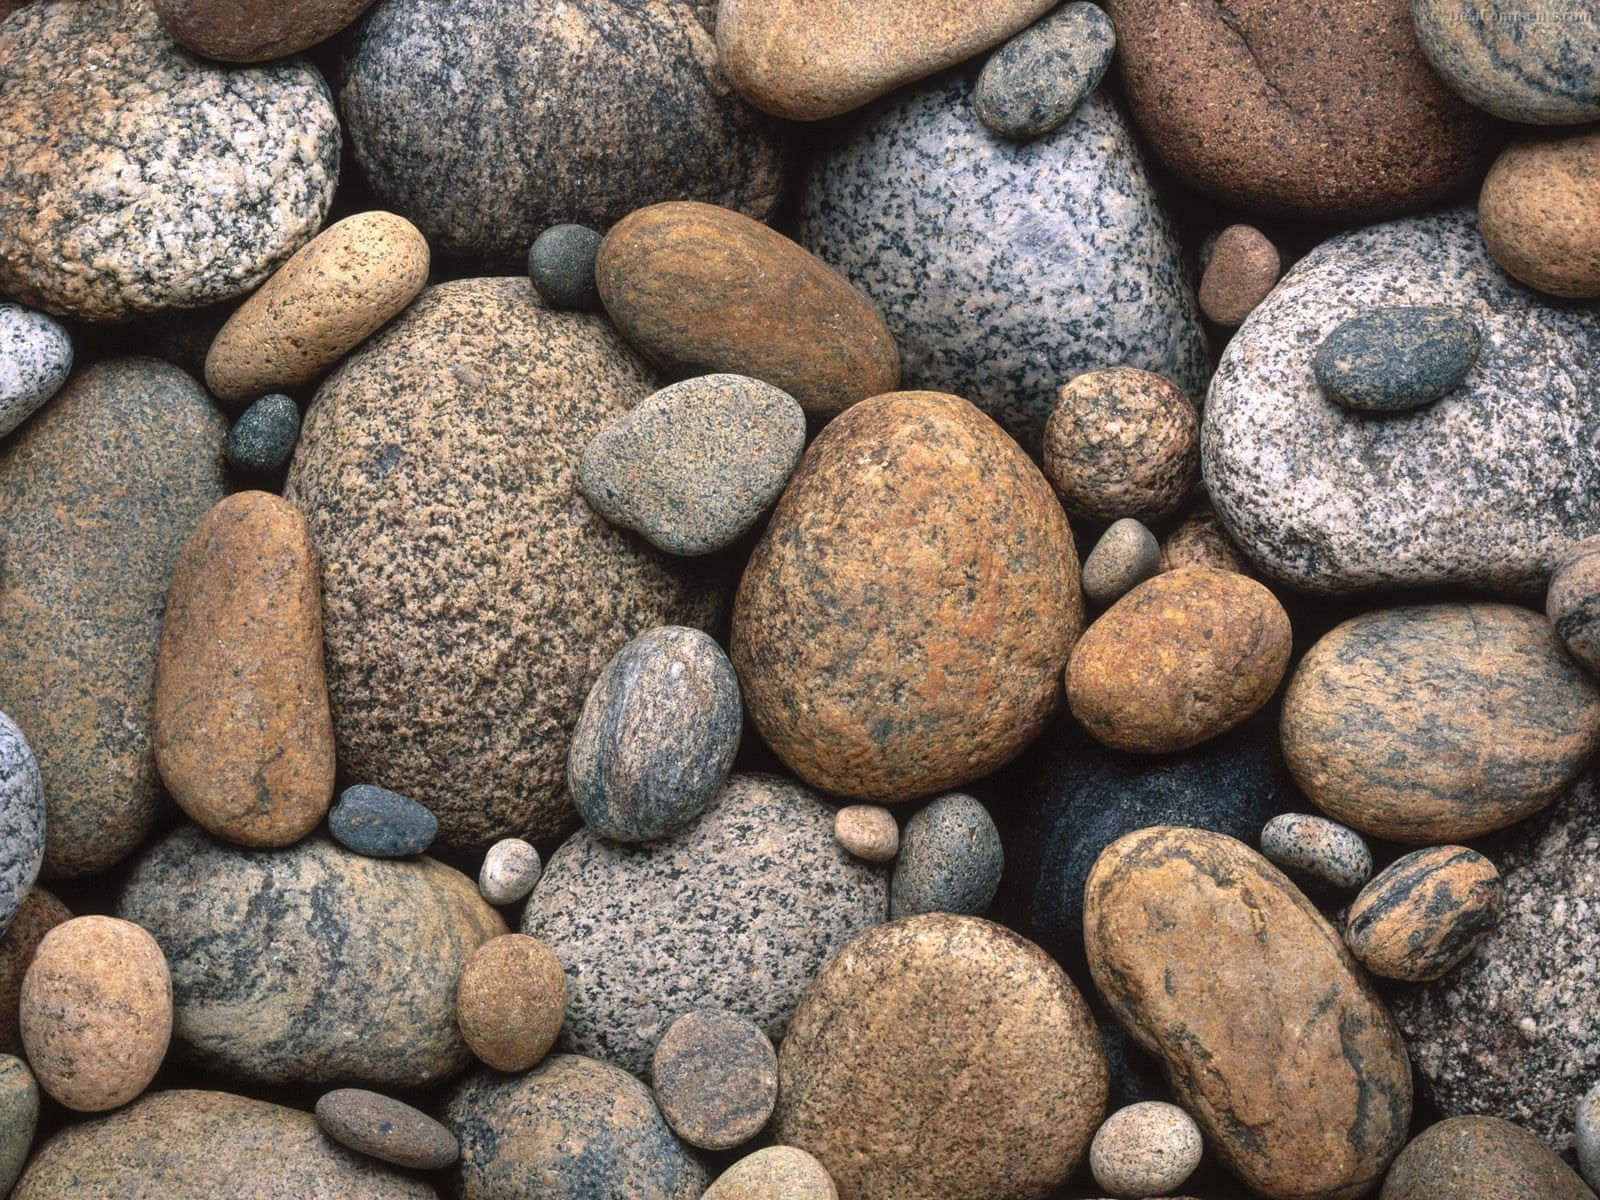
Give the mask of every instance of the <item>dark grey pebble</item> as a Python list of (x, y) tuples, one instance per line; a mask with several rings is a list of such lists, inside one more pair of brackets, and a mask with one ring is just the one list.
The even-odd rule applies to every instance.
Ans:
[(300, 412), (294, 401), (284, 394), (269, 394), (253, 402), (238, 419), (228, 433), (225, 444), (225, 455), (229, 466), (240, 472), (262, 475), (274, 473), (285, 465), (294, 451), (300, 428)]
[(390, 1164), (420, 1170), (440, 1169), (454, 1164), (460, 1157), (458, 1141), (448, 1129), (411, 1105), (366, 1089), (343, 1088), (322, 1095), (314, 1108), (318, 1126), (330, 1138), (349, 1149)]
[(991, 55), (979, 77), (973, 95), (973, 105), (982, 124), (1000, 136), (1021, 142), (1050, 132), (1065, 123), (1085, 97), (1098, 86), (1111, 63), (1115, 49), (1115, 32), (1110, 18), (1095, 4), (1080, 2), (1064, 5), (1003, 45)]
[(1443, 307), (1394, 306), (1374, 308), (1339, 325), (1323, 340), (1313, 359), (1313, 374), (1326, 396), (1350, 408), (1378, 412), (1406, 411), (1436, 401), (1458, 388), (1476, 361), (1482, 337), (1476, 324), (1456, 310)]
[(752, 1020), (717, 1008), (691, 1011), (674, 1020), (657, 1046), (651, 1067), (656, 1103), (673, 1131), (688, 1144), (706, 1150), (725, 1151), (749, 1141), (765, 1126), (776, 1105), (778, 1084), (776, 1055), (772, 1043)]
[(351, 851), (371, 857), (390, 858), (421, 854), (429, 848), (437, 834), (438, 822), (433, 813), (414, 800), (374, 785), (360, 784), (345, 789), (329, 814), (329, 828), (335, 839)]
[(533, 242), (528, 255), (528, 271), (536, 290), (551, 308), (599, 312), (602, 306), (595, 279), (595, 260), (603, 236), (596, 231), (579, 224), (559, 224), (544, 230)]
[(954, 793), (935, 799), (907, 821), (891, 883), (890, 919), (932, 912), (972, 915), (985, 913), (995, 896), (1003, 872), (1004, 856), (1000, 835), (985, 806), (969, 795)]

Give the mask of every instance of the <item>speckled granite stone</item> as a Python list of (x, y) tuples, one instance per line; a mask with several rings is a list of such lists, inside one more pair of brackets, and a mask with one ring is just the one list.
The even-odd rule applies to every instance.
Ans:
[(339, 174), (340, 130), (328, 89), (313, 67), (297, 61), (231, 71), (200, 62), (174, 45), (144, 0), (38, 0), (0, 27), (0, 92), (6, 96), (6, 135), (0, 150), (0, 292), (53, 313), (103, 321), (170, 308), (191, 308), (236, 298), (249, 292), (316, 232), (328, 211)]
[(1541, 0), (1410, 0), (1410, 11), (1419, 47), (1433, 67), (1453, 89), (1477, 106), (1507, 120), (1536, 125), (1580, 124), (1600, 118), (1600, 15), (1582, 4), (1551, 4)]
[(770, 1146), (740, 1159), (720, 1175), (705, 1193), (701, 1200), (838, 1200), (838, 1193), (825, 1168), (811, 1155), (795, 1147)]
[(1468, 847), (1434, 846), (1402, 856), (1371, 881), (1349, 906), (1344, 936), (1347, 945), (1368, 970), (1378, 975), (1407, 982), (1424, 982), (1440, 978), (1461, 963), (1498, 922), (1503, 899), (1500, 877), (1492, 862)]
[(174, 1044), (191, 1063), (259, 1083), (362, 1083), (377, 1087), (422, 1087), (464, 1069), (469, 1055), (456, 1025), (455, 990), (463, 964), (477, 945), (506, 931), (501, 916), (482, 901), (472, 880), (430, 859), (395, 861), (357, 856), (318, 835), (284, 851), (258, 852), (230, 848), (187, 826), (158, 841), (141, 855), (116, 902), (117, 915), (146, 927), (161, 945), (171, 969), (175, 1009)]
[(72, 913), (53, 895), (36, 884), (30, 891), (5, 933), (0, 936), (0, 1052), (16, 1055), (23, 1054), (18, 1017), (21, 984), (39, 943), (49, 930), (72, 917)]
[(150, 740), (155, 663), (170, 574), (185, 538), (226, 489), (222, 445), (227, 423), (199, 386), (179, 369), (153, 359), (121, 359), (89, 366), (0, 450), (0, 510), (6, 513), (0, 552), (0, 706), (21, 726), (39, 762), (46, 796), (46, 873), (73, 877), (94, 873), (124, 858), (148, 834), (168, 804), (161, 795)]
[(248, 407), (230, 429), (225, 444), (225, 455), (229, 466), (235, 470), (252, 475), (267, 475), (278, 471), (289, 461), (299, 436), (300, 424), (300, 409), (290, 397), (280, 394), (262, 396)]
[(1230, 541), (1209, 501), (1203, 500), (1188, 512), (1168, 534), (1161, 546), (1161, 569), (1165, 571), (1178, 569), (1185, 566), (1205, 566), (1247, 574), (1252, 573), (1237, 550)]
[(579, 223), (604, 231), (633, 210), (660, 200), (691, 198), (718, 203), (763, 219), (777, 203), (782, 187), (786, 156), (775, 123), (746, 106), (732, 91), (717, 61), (716, 46), (689, 4), (671, 0), (393, 0), (371, 10), (348, 38), (339, 100), (357, 163), (382, 203), (416, 222), (439, 254), (495, 267), (521, 266), (536, 234), (556, 223)]
[(0, 1194), (8, 1194), (23, 1169), (32, 1146), (39, 1112), (39, 1089), (27, 1065), (21, 1058), (0, 1054)]
[(1478, 202), (1479, 233), (1497, 264), (1521, 283), (1560, 298), (1582, 300), (1600, 299), (1600, 154), (1600, 131), (1589, 129), (1544, 140), (1519, 142), (1503, 150), (1486, 177)]
[(1546, 597), (1545, 611), (1567, 651), (1593, 671), (1600, 672), (1600, 537), (1591, 537), (1570, 547), (1557, 559)]
[(685, 564), (607, 526), (575, 491), (581, 451), (607, 420), (652, 393), (655, 380), (600, 316), (547, 310), (526, 277), (460, 280), (429, 289), (396, 321), (348, 358), (324, 383), (307, 414), (284, 494), (306, 514), (322, 557), (325, 646), (341, 770), (409, 796), (436, 813), (444, 845), (481, 848), (504, 836), (550, 837), (576, 822), (563, 785), (569, 737), (590, 686), (607, 660), (632, 636), (660, 624), (712, 625), (729, 589), (725, 566)]
[(1165, 1196), (1182, 1185), (1198, 1167), (1204, 1150), (1203, 1136), (1192, 1118), (1180, 1107), (1160, 1101), (1138, 1103), (1115, 1111), (1096, 1132), (1090, 1148), (1090, 1168), (1098, 1186), (1118, 1196)]
[(1482, 1116), (1447, 1119), (1431, 1126), (1411, 1142), (1395, 1162), (1377, 1200), (1594, 1200), (1595, 1195), (1563, 1160), (1533, 1134), (1509, 1121)]
[(1114, 28), (1103, 10), (1090, 2), (1065, 3), (994, 51), (985, 63), (971, 98), (977, 115), (988, 129), (1000, 136), (1023, 142), (1050, 132), (1064, 123), (1087, 95), (1097, 87), (1111, 63), (1115, 48)]
[(985, 805), (971, 796), (955, 793), (934, 799), (910, 818), (906, 825), (891, 882), (890, 919), (932, 912), (982, 916), (992, 903), (1003, 873), (1004, 854), (1000, 835)]
[(800, 215), (802, 242), (861, 288), (882, 310), (902, 353), (904, 387), (940, 389), (968, 398), (990, 413), (1033, 453), (1061, 384), (1085, 370), (1123, 364), (1171, 374), (1192, 395), (1202, 392), (1209, 369), (1198, 314), (1170, 224), (1158, 205), (1130, 132), (1109, 99), (1094, 94), (1054, 133), (1022, 146), (1000, 140), (983, 128), (970, 104), (970, 78), (957, 72), (891, 98), (852, 125), (841, 141), (818, 156), (805, 190)]
[(332, 37), (360, 16), (374, 0), (278, 0), (266, 6), (249, 0), (152, 0), (166, 31), (181, 45), (201, 56), (232, 62), (262, 62), (292, 54)]
[(1260, 844), (1261, 854), (1309, 891), (1353, 892), (1367, 882), (1373, 871), (1372, 854), (1364, 839), (1355, 831), (1323, 817), (1304, 813), (1286, 813), (1273, 817), (1262, 830)]
[(59, 390), (68, 378), (74, 358), (73, 346), (67, 331), (49, 316), (14, 304), (0, 303), (0, 438), (10, 433)]
[(314, 1113), (319, 1128), (329, 1137), (359, 1154), (411, 1169), (434, 1170), (452, 1166), (459, 1159), (459, 1146), (452, 1132), (413, 1106), (381, 1094), (362, 1089), (346, 1088), (330, 1091), (318, 1099)]
[[(1600, 324), (1579, 306), (1556, 307), (1506, 279), (1485, 251), (1470, 210), (1457, 209), (1338, 235), (1301, 260), (1231, 340), (1209, 392), (1202, 424), (1202, 469), (1208, 491), (1230, 537), (1261, 570), (1319, 595), (1438, 585), (1529, 595), (1542, 588), (1557, 553), (1575, 538), (1600, 532), (1600, 376), (1582, 366), (1600, 354)], [(1320, 396), (1310, 367), (1317, 346), (1339, 323), (1375, 305), (1448, 305), (1469, 314), (1484, 335), (1478, 362), (1454, 394), (1427, 408), (1379, 420), (1344, 408)]]
[(44, 853), (45, 809), (43, 783), (35, 756), (22, 732), (8, 716), (0, 711), (0, 936), (4, 933), (25, 901), (37, 878)]
[(715, 1009), (696, 1009), (675, 1019), (655, 1048), (651, 1065), (651, 1079), (656, 1103), (673, 1131), (689, 1144), (705, 1150), (727, 1150), (751, 1140), (765, 1127), (776, 1103), (778, 1083), (775, 1050), (766, 1035), (748, 1018)]
[(1452, 308), (1382, 305), (1348, 319), (1332, 330), (1318, 347), (1311, 366), (1324, 395), (1359, 411), (1394, 412), (1415, 408), (1446, 396), (1460, 384), (1476, 361), (1482, 338), (1472, 320)]
[(554, 853), (523, 914), (522, 931), (545, 940), (568, 970), (570, 996), (561, 1045), (642, 1073), (661, 1034), (677, 1014), (696, 1007), (718, 1007), (752, 1018), (774, 1042), (781, 1037), (795, 1006), (821, 964), (857, 933), (885, 920), (888, 891), (885, 871), (849, 856), (832, 836), (833, 811), (805, 789), (780, 777), (740, 775), (732, 778), (720, 798), (692, 825), (670, 839), (639, 848), (603, 842), (582, 830)]

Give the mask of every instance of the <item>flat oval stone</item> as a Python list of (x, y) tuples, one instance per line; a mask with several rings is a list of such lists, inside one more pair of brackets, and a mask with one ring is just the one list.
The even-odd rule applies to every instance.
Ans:
[(673, 1131), (691, 1146), (712, 1151), (727, 1150), (753, 1139), (769, 1121), (776, 1103), (778, 1083), (776, 1056), (771, 1042), (758, 1026), (745, 1017), (715, 1009), (697, 1009), (675, 1019), (657, 1045), (652, 1059), (651, 1076), (656, 1103)]
[(892, 812), (885, 807), (873, 805), (850, 805), (842, 808), (835, 814), (834, 833), (841, 846), (854, 856), (870, 862), (889, 862), (897, 856), (900, 844), (900, 828)]
[(1110, 19), (1094, 3), (1078, 2), (1063, 5), (999, 47), (987, 60), (974, 88), (972, 100), (977, 115), (988, 129), (1000, 136), (1023, 141), (1049, 133), (1065, 122), (1087, 95), (1097, 87), (1109, 67), (1115, 51), (1115, 33)]
[(231, 62), (263, 62), (290, 55), (328, 39), (352, 23), (372, 4), (373, 0), (281, 0), (266, 8), (245, 0), (153, 0), (163, 27), (176, 42), (201, 56)]
[(1513, 824), (1548, 806), (1572, 783), (1600, 743), (1600, 688), (1567, 656), (1543, 615), (1510, 604), (1474, 603), (1395, 608), (1369, 613), (1338, 625), (1305, 654), (1286, 690), (1281, 733), (1285, 758), (1304, 793), (1328, 815), (1369, 835), (1412, 845), (1467, 839)]
[(528, 265), (530, 278), (541, 297), (551, 308), (600, 311), (602, 306), (595, 278), (595, 262), (604, 235), (586, 226), (566, 223), (552, 226), (538, 234), (529, 250)]
[(1082, 583), (1085, 596), (1090, 604), (1102, 607), (1110, 605), (1133, 588), (1161, 570), (1161, 548), (1155, 537), (1145, 525), (1129, 517), (1113, 522), (1100, 539), (1082, 565)]
[(21, 730), (7, 715), (0, 711), (0, 936), (4, 933), (24, 903), (38, 876), (45, 845), (45, 806), (43, 785), (37, 761)]
[(1351, 1200), (1372, 1190), (1405, 1140), (1411, 1113), (1411, 1071), (1399, 1032), (1328, 922), (1287, 878), (1242, 842), (1208, 831), (1162, 826), (1127, 834), (1102, 852), (1086, 884), (1084, 931), (1089, 964), (1102, 998), (1140, 1044), (1161, 1059), (1177, 1101), (1194, 1117), (1221, 1158), (1251, 1189), (1268, 1196)]
[(230, 429), (225, 444), (225, 456), (230, 467), (237, 471), (253, 475), (272, 475), (286, 465), (294, 450), (300, 430), (300, 411), (294, 401), (286, 395), (274, 394), (261, 397), (250, 405)]
[(999, 831), (985, 806), (971, 796), (955, 793), (936, 798), (908, 820), (890, 884), (890, 919), (930, 912), (976, 915), (986, 912), (997, 893), (1004, 867), (1004, 855)]
[(1407, 411), (1441, 398), (1459, 387), (1476, 361), (1482, 336), (1474, 322), (1456, 310), (1436, 307), (1388, 306), (1369, 310), (1338, 325), (1320, 344), (1311, 364), (1319, 386), (1327, 397), (1356, 410), (1387, 412)]
[(1098, 1186), (1118, 1196), (1165, 1196), (1181, 1186), (1199, 1166), (1205, 1145), (1200, 1131), (1191, 1117), (1178, 1106), (1156, 1101), (1133, 1104), (1115, 1112), (1097, 1129), (1090, 1147), (1090, 1169)]
[(49, 930), (71, 918), (72, 914), (57, 898), (41, 886), (35, 885), (29, 892), (4, 935), (0, 935), (0, 1051), (15, 1056), (23, 1053), (18, 1017), (22, 982), (39, 943)]
[(1260, 844), (1262, 855), (1307, 889), (1349, 892), (1361, 887), (1372, 875), (1373, 863), (1370, 848), (1358, 833), (1323, 817), (1300, 813), (1285, 813), (1273, 818), (1262, 830)]
[(1508, 1121), (1486, 1115), (1447, 1119), (1431, 1126), (1410, 1143), (1394, 1163), (1378, 1200), (1594, 1200), (1594, 1194), (1565, 1162), (1533, 1134)]
[(1236, 224), (1222, 230), (1217, 236), (1203, 270), (1198, 296), (1201, 309), (1211, 321), (1228, 328), (1238, 327), (1270, 292), (1281, 274), (1282, 262), (1278, 249), (1261, 231), (1250, 225)]
[(1478, 203), (1478, 220), (1483, 242), (1499, 267), (1520, 282), (1559, 298), (1586, 300), (1600, 297), (1600, 200), (1592, 183), (1600, 172), (1600, 132), (1590, 130), (1542, 141), (1519, 142), (1505, 148), (1485, 179)]
[(1488, 858), (1462, 846), (1435, 846), (1402, 856), (1366, 885), (1349, 908), (1345, 928), (1345, 944), (1371, 973), (1412, 983), (1436, 980), (1458, 966), (1498, 923), (1504, 895), (1499, 874)]
[(516, 903), (526, 897), (536, 885), (542, 874), (542, 863), (536, 848), (522, 839), (508, 838), (495, 843), (486, 854), (479, 875), (479, 889), (485, 900), (494, 905), (507, 905)]
[(1545, 611), (1567, 651), (1593, 671), (1600, 672), (1600, 537), (1586, 539), (1572, 546), (1557, 560), (1546, 595)]
[(438, 833), (438, 821), (426, 807), (407, 797), (374, 785), (360, 784), (345, 789), (329, 815), (329, 830), (339, 843), (358, 854), (381, 858), (395, 858), (423, 854), (429, 847)]
[(569, 989), (561, 963), (552, 950), (538, 939), (519, 934), (506, 934), (487, 941), (468, 958), (457, 988), (457, 1022), (469, 1047), (477, 1058), (499, 1071), (512, 1072), (525, 1071), (540, 1062), (552, 1048), (564, 1022)]
[(0, 1055), (0, 1193), (8, 1194), (22, 1172), (32, 1147), (39, 1113), (39, 1089), (27, 1065), (22, 1059), (8, 1055)]
[(825, 1168), (811, 1155), (795, 1147), (769, 1146), (739, 1160), (722, 1173), (705, 1193), (701, 1200), (838, 1200), (838, 1193)]
[(49, 316), (14, 304), (0, 303), (0, 438), (11, 433), (59, 390), (67, 380), (74, 358), (73, 346), (67, 331)]
[(411, 1169), (434, 1170), (449, 1167), (459, 1159), (460, 1150), (454, 1135), (438, 1122), (412, 1106), (376, 1092), (345, 1087), (322, 1095), (315, 1105), (315, 1119), (322, 1132), (350, 1150), (387, 1163)]

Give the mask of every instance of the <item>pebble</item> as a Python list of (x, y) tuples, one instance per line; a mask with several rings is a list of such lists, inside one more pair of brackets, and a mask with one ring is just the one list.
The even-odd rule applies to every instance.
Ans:
[(519, 934), (508, 934), (489, 940), (472, 953), (461, 974), (457, 997), (457, 1020), (469, 1048), (480, 1060), (499, 1071), (516, 1072), (528, 1070), (546, 1057), (555, 1042), (565, 1018), (568, 988), (562, 965), (554, 952), (539, 939)]
[(45, 847), (45, 805), (43, 785), (36, 757), (20, 729), (5, 713), (0, 712), (0, 935), (4, 934), (25, 903), (39, 873)]
[(14, 304), (0, 303), (0, 438), (10, 434), (61, 389), (69, 376), (74, 359), (73, 344), (67, 331), (48, 315)]
[(611, 524), (634, 531), (670, 555), (696, 556), (728, 548), (752, 529), (781, 494), (805, 449), (806, 415), (794, 398), (772, 386), (744, 376), (722, 374), (686, 380), (661, 390), (603, 428), (585, 449), (579, 468), (578, 491)]
[(1171, 529), (1161, 546), (1161, 570), (1168, 571), (1187, 566), (1208, 567), (1248, 575), (1253, 573), (1230, 540), (1215, 510), (1208, 501), (1201, 501)]
[(524, 899), (538, 883), (542, 873), (542, 863), (537, 849), (520, 838), (505, 838), (495, 843), (486, 854), (479, 875), (479, 890), (484, 899), (491, 904), (499, 906), (512, 905)]
[(1201, 1133), (1194, 1121), (1181, 1107), (1158, 1101), (1130, 1105), (1111, 1114), (1095, 1133), (1088, 1158), (1096, 1185), (1115, 1196), (1138, 1198), (1167, 1195), (1182, 1186), (1199, 1165), (1205, 1147)]
[(1206, 317), (1224, 328), (1234, 328), (1242, 324), (1271, 291), (1281, 275), (1282, 263), (1278, 249), (1266, 235), (1252, 225), (1236, 224), (1225, 228), (1217, 235), (1202, 274), (1198, 295), (1199, 304)]
[(372, 4), (374, 0), (285, 0), (265, 10), (246, 0), (152, 0), (164, 28), (179, 44), (203, 57), (238, 63), (264, 62), (289, 56), (326, 40), (350, 25)]
[(651, 1072), (656, 1103), (675, 1134), (690, 1145), (708, 1151), (726, 1151), (749, 1141), (765, 1127), (776, 1105), (778, 1084), (776, 1053), (766, 1035), (747, 1018), (713, 1008), (688, 1012), (674, 1020), (655, 1049)]
[(1082, 569), (1082, 584), (1085, 596), (1091, 606), (1107, 607), (1136, 586), (1161, 571), (1161, 546), (1146, 526), (1132, 518), (1123, 518), (1114, 522), (1101, 537), (1085, 560)]
[(1363, 888), (1348, 910), (1344, 937), (1351, 951), (1372, 974), (1411, 983), (1433, 981), (1455, 969), (1499, 922), (1503, 899), (1502, 882), (1492, 862), (1471, 849), (1459, 846), (1437, 846), (1409, 853), (1394, 862)]
[(1572, 656), (1593, 671), (1600, 673), (1600, 536), (1575, 543), (1557, 557), (1546, 595), (1545, 611), (1563, 645)]
[(25, 1061), (10, 1055), (0, 1055), (0, 1194), (9, 1195), (12, 1187), (22, 1172), (32, 1147), (39, 1114), (39, 1089)]
[(901, 837), (898, 822), (889, 809), (875, 805), (848, 805), (837, 811), (834, 821), (834, 834), (840, 845), (850, 854), (869, 862), (881, 863), (893, 860), (899, 852)]
[(795, 1147), (785, 1146), (769, 1146), (741, 1159), (718, 1176), (701, 1200), (838, 1200), (838, 1193), (825, 1168), (811, 1155)]
[(545, 229), (534, 240), (528, 252), (528, 273), (541, 299), (552, 308), (600, 312), (602, 305), (595, 278), (595, 262), (604, 235), (583, 225), (559, 224)]
[(328, 816), (329, 831), (339, 843), (358, 854), (379, 858), (396, 858), (424, 854), (438, 834), (438, 819), (421, 803), (384, 788), (367, 783), (345, 788)]
[(237, 419), (228, 434), (225, 444), (225, 456), (229, 466), (242, 473), (261, 476), (272, 475), (284, 467), (292, 456), (299, 436), (301, 419), (299, 408), (290, 397), (280, 394), (270, 394), (255, 400)]
[(1600, 200), (1593, 183), (1600, 174), (1600, 133), (1592, 130), (1541, 141), (1519, 142), (1504, 149), (1485, 179), (1478, 203), (1479, 227), (1486, 247), (1498, 265), (1523, 284), (1560, 298), (1585, 300), (1600, 297)]
[(1326, 892), (1352, 892), (1362, 887), (1372, 875), (1373, 861), (1370, 849), (1359, 833), (1322, 817), (1303, 813), (1285, 813), (1275, 817), (1264, 826), (1260, 839), (1261, 853), (1307, 890)]
[(52, 929), (40, 942), (22, 983), (19, 1012), (20, 1029), (27, 1059), (44, 1093), (76, 1112), (101, 1112), (124, 1105), (142, 1093), (154, 1078), (166, 1054), (173, 1026), (173, 996), (170, 974), (160, 947), (146, 930), (127, 921), (98, 915), (73, 918)]
[(1430, 1126), (1414, 1139), (1397, 1158), (1386, 1179), (1379, 1200), (1593, 1200), (1594, 1194), (1571, 1167), (1532, 1133), (1508, 1121), (1492, 1117), (1474, 1116), (1448, 1119)]
[(365, 1089), (343, 1088), (325, 1094), (315, 1103), (315, 1121), (323, 1133), (348, 1149), (389, 1164), (415, 1170), (436, 1170), (451, 1166), (459, 1159), (460, 1151), (454, 1135), (441, 1124), (409, 1104)]
[(1355, 410), (1386, 413), (1410, 410), (1446, 397), (1461, 384), (1477, 359), (1482, 335), (1472, 321), (1452, 308), (1387, 306), (1371, 309), (1340, 324), (1320, 343), (1312, 363), (1318, 385), (1329, 399)]
[(972, 100), (977, 116), (989, 130), (1001, 137), (1024, 141), (1052, 132), (1068, 120), (1086, 96), (1098, 86), (1113, 60), (1116, 33), (1104, 11), (1092, 3), (1076, 2), (1063, 5), (1015, 36), (990, 55), (975, 85)]
[(31, 888), (0, 941), (0, 1053), (19, 1055), (23, 1052), (18, 1017), (22, 981), (36, 951), (38, 944), (49, 930), (71, 918), (72, 914), (57, 898), (40, 885)]
[(934, 799), (908, 820), (890, 884), (890, 919), (934, 912), (981, 916), (994, 900), (1003, 873), (1004, 856), (1000, 835), (987, 809), (977, 799), (957, 792)]
[[(1600, 1186), (1600, 1083), (1586, 1091), (1577, 1104), (1574, 1125), (1574, 1147), (1581, 1176), (1591, 1189)], [(0, 1172), (0, 1183), (5, 1177)]]

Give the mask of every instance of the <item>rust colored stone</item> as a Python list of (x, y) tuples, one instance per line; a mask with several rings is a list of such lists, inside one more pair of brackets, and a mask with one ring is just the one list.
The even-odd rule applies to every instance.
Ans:
[(38, 944), (51, 929), (70, 919), (72, 914), (61, 901), (37, 884), (31, 890), (0, 941), (0, 1053), (21, 1056), (23, 1050), (18, 1017), (22, 980), (34, 957)]
[(1250, 225), (1236, 224), (1226, 228), (1218, 236), (1202, 277), (1198, 295), (1200, 305), (1207, 318), (1225, 327), (1237, 327), (1272, 289), (1279, 277), (1282, 265), (1278, 250), (1262, 232)]
[(468, 959), (459, 982), (457, 996), (457, 1021), (468, 1048), (483, 1062), (500, 1071), (524, 1072), (546, 1058), (564, 1023), (568, 989), (561, 963), (554, 952), (536, 937), (509, 933), (486, 941)]
[(1424, 982), (1438, 979), (1456, 967), (1498, 923), (1503, 901), (1503, 885), (1492, 861), (1464, 846), (1436, 846), (1406, 854), (1369, 882), (1349, 907), (1344, 934), (1347, 946), (1371, 973), (1408, 982)]
[(1168, 571), (1187, 566), (1210, 567), (1247, 575), (1253, 574), (1239, 553), (1229, 540), (1214, 510), (1208, 501), (1203, 501), (1189, 512), (1167, 536), (1161, 547), (1161, 570)]
[(274, 0), (270, 4), (252, 0), (151, 0), (163, 26), (174, 41), (199, 55), (228, 62), (262, 62), (291, 55), (325, 40), (354, 22), (374, 0)]
[(1480, 232), (1491, 255), (1505, 271), (1528, 286), (1566, 299), (1600, 298), (1600, 132), (1592, 130), (1552, 139), (1509, 146), (1496, 160), (1483, 185), (1478, 208)]

